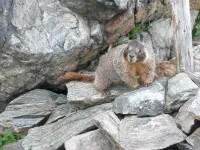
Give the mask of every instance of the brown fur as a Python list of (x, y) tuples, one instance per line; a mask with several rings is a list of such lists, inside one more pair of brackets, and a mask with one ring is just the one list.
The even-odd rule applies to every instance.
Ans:
[(162, 63), (157, 63), (156, 66), (156, 75), (157, 79), (159, 77), (167, 76), (165, 77), (171, 77), (177, 74), (177, 66), (176, 59), (175, 57), (171, 59), (172, 60), (161, 62)]
[(105, 54), (100, 58), (100, 61), (96, 71), (94, 75), (78, 74), (73, 72), (69, 72), (62, 76), (57, 79), (56, 83), (62, 83), (68, 81), (74, 80), (85, 81), (92, 81), (94, 78), (94, 84), (98, 91), (105, 92), (110, 85), (112, 84), (116, 84), (122, 82), (126, 83), (129, 86), (133, 88), (137, 88), (139, 85), (137, 79), (138, 79), (140, 84), (143, 85), (147, 85), (151, 83), (153, 81), (155, 73), (155, 56), (152, 48), (147, 45), (136, 40), (132, 40), (134, 41), (129, 42), (128, 47), (121, 45), (121, 47), (117, 49), (113, 49)]
[(94, 80), (94, 75), (81, 74), (74, 72), (68, 72), (66, 73), (62, 76), (58, 77), (55, 83), (56, 85), (66, 83), (70, 81), (76, 80), (79, 81), (85, 81), (89, 82)]

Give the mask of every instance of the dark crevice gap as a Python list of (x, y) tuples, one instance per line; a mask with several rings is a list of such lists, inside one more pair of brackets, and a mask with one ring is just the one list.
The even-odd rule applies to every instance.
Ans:
[(84, 130), (78, 134), (78, 135), (82, 134), (92, 131), (99, 129), (94, 125)]
[(45, 117), (44, 118), (42, 121), (37, 124), (37, 126), (41, 126), (44, 125), (49, 118), (51, 114), (51, 113)]
[(55, 150), (66, 150), (64, 146), (64, 144), (63, 144), (57, 149)]
[(47, 82), (42, 82), (44, 83), (40, 83), (35, 89), (43, 89), (51, 91), (58, 94), (62, 94), (67, 95), (68, 91), (68, 90), (65, 84), (58, 85), (54, 85)]
[(172, 145), (164, 149), (161, 150), (194, 150), (196, 149), (185, 141), (183, 141), (183, 142)]
[(56, 122), (66, 117), (67, 116), (63, 116), (61, 117), (60, 117), (53, 121), (47, 124), (51, 124)]
[(116, 115), (119, 119), (120, 120), (124, 119), (126, 115), (122, 114), (116, 114)]
[(197, 120), (195, 119), (193, 127), (192, 125), (191, 128), (189, 135), (193, 133), (194, 131), (200, 127), (200, 120)]
[(176, 146), (178, 145), (173, 145), (164, 149), (162, 150), (181, 150)]

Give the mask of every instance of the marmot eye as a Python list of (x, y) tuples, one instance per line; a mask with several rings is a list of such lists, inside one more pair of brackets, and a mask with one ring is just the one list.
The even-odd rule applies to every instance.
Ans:
[(139, 53), (143, 51), (141, 50), (140, 48)]

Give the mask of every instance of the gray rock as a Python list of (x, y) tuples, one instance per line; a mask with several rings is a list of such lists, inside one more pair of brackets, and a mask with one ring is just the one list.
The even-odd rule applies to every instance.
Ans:
[(14, 128), (16, 132), (17, 131), (20, 132), (18, 131), (26, 132), (26, 130), (34, 126), (38, 125), (44, 120), (55, 110), (56, 106), (56, 99), (60, 98), (60, 95), (57, 94), (49, 91), (36, 89), (36, 90), (31, 91), (15, 99), (9, 104), (4, 112), (0, 114), (0, 125), (5, 128)]
[(200, 90), (198, 90), (198, 92), (196, 96), (194, 97), (193, 102), (192, 102), (190, 107), (189, 108), (189, 112), (191, 112), (194, 116), (195, 114), (196, 119), (200, 120), (200, 101), (199, 96), (200, 98)]
[[(186, 73), (191, 80), (199, 87), (200, 87), (200, 72), (192, 72), (192, 73), (184, 69), (182, 69), (184, 73)], [(194, 65), (196, 62), (196, 60), (194, 60)], [(195, 47), (196, 48), (195, 46), (193, 49), (193, 51)], [(194, 68), (197, 69), (199, 68)], [(200, 46), (200, 45), (199, 44), (199, 46)], [(194, 57), (194, 59), (195, 59), (195, 58)]]
[(119, 133), (120, 141), (120, 145), (126, 150), (149, 150), (162, 149), (170, 146), (174, 144), (182, 142), (186, 137), (177, 127), (175, 122), (173, 118), (168, 115), (161, 115), (156, 117), (148, 118), (137, 118), (136, 116), (132, 116), (126, 117), (120, 123)]
[(19, 141), (15, 143), (11, 143), (3, 147), (3, 150), (24, 150), (24, 148), (22, 146), (22, 140)]
[(132, 6), (129, 5), (132, 5), (133, 7), (133, 4), (135, 9), (135, 5), (134, 5), (136, 1), (137, 0), (114, 0), (117, 6), (121, 9), (127, 9)]
[(149, 29), (152, 39), (152, 40), (154, 51), (156, 55), (156, 61), (159, 62), (163, 61), (164, 60), (168, 60), (170, 58), (171, 54), (172, 46), (173, 28), (172, 29), (171, 19), (169, 18), (167, 19), (160, 19), (152, 22), (150, 25), (152, 28)]
[(114, 102), (113, 107), (114, 112), (122, 114), (136, 114), (139, 116), (155, 116), (161, 113), (164, 107), (165, 101), (165, 90), (161, 83), (158, 82), (148, 87), (143, 87), (136, 90), (132, 92), (126, 93), (116, 98)]
[(177, 144), (176, 144), (179, 149), (182, 150), (195, 150), (195, 148), (189, 144), (187, 143), (182, 142)]
[(176, 122), (182, 131), (188, 134), (189, 133), (190, 133), (192, 125), (194, 125), (195, 117), (191, 112), (189, 112), (190, 107), (194, 99), (192, 98), (189, 100), (180, 108), (178, 113), (176, 117), (175, 118)]
[(168, 90), (166, 94), (166, 100), (165, 111), (166, 113), (170, 113), (170, 112), (178, 110), (184, 103), (192, 97), (196, 95), (198, 88), (198, 86), (184, 73), (180, 73), (173, 77), (174, 78), (169, 79), (168, 84)]
[(103, 135), (107, 137), (107, 139), (111, 141), (115, 147), (120, 147), (119, 142), (119, 136), (118, 138), (119, 132), (119, 127), (120, 121), (118, 117), (111, 111), (108, 111), (108, 112), (101, 114), (95, 117), (94, 120), (95, 125), (98, 127), (103, 134)]
[(77, 110), (77, 108), (73, 106), (68, 103), (64, 104), (63, 104), (59, 106), (57, 106), (57, 108), (52, 112), (47, 121), (46, 124), (48, 124), (58, 121), (58, 120), (68, 116), (70, 115)]
[(67, 84), (66, 85), (68, 88), (68, 93), (67, 98), (70, 104), (71, 104), (79, 108), (85, 108), (87, 107), (112, 101), (116, 97), (126, 92), (133, 90), (125, 86), (114, 87), (109, 89), (110, 93), (109, 96), (104, 96), (101, 92), (97, 91), (93, 84), (88, 82), (84, 82), (74, 81)]
[(1, 101), (0, 102), (0, 113), (2, 113), (5, 109), (8, 103), (9, 102)]
[(1, 51), (0, 60), (1, 69), (0, 76), (0, 83), (1, 87), (0, 92), (0, 101), (5, 101), (9, 99), (14, 95), (36, 87), (40, 83), (45, 80), (49, 82), (53, 82), (57, 76), (65, 71), (75, 70), (79, 66), (83, 66), (94, 58), (98, 52), (97, 49), (101, 49), (98, 42), (102, 42), (103, 34), (99, 34), (98, 41), (92, 38), (90, 31), (92, 31), (94, 36), (94, 31), (91, 27), (87, 19), (85, 19), (66, 8), (61, 5), (58, 0), (50, 0), (52, 1), (44, 0), (31, 1), (13, 0), (1, 0), (0, 11), (2, 8), (3, 14), (0, 12), (0, 47)]
[(148, 0), (137, 0), (136, 3), (136, 10), (137, 12), (142, 10), (143, 9), (148, 6)]
[(100, 105), (83, 110), (80, 110), (74, 113), (69, 116), (59, 120), (59, 121), (39, 127), (36, 127), (29, 130), (28, 134), (24, 139), (22, 143), (22, 145), (25, 150), (29, 150), (30, 148), (33, 150), (52, 150), (57, 149), (62, 146), (65, 142), (74, 136), (92, 129), (94, 128), (93, 118), (97, 115), (98, 115), (106, 111), (111, 110), (112, 106), (113, 105), (109, 103), (107, 104)]
[(10, 11), (9, 11), (11, 7), (12, 1), (13, 0), (1, 0), (0, 3), (0, 13), (1, 11), (0, 16), (0, 38), (3, 38), (7, 36), (8, 24), (8, 18), (10, 14)]
[(96, 131), (92, 131), (79, 135), (75, 136), (65, 142), (65, 149), (68, 150), (116, 150), (116, 149), (109, 141), (100, 131), (101, 130), (94, 130)]
[(102, 1), (96, 0), (81, 0), (83, 1), (77, 0), (59, 0), (63, 6), (65, 6), (75, 12), (82, 16), (89, 18), (90, 20), (94, 20), (105, 21), (110, 19), (115, 16), (118, 12), (119, 8), (118, 7), (113, 0), (100, 0)]
[(193, 134), (186, 138), (186, 141), (193, 146), (194, 146), (195, 150), (199, 150), (200, 148), (200, 128), (198, 128)]
[(153, 81), (156, 83), (158, 82), (163, 85), (163, 87), (167, 88), (169, 78), (167, 77), (160, 77), (157, 79)]
[(91, 31), (91, 37), (100, 44), (104, 43), (103, 42), (104, 33), (103, 32), (103, 25), (102, 25), (97, 21), (90, 21)]
[(171, 15), (171, 5), (169, 0), (159, 1), (161, 0), (137, 0), (136, 7), (137, 12), (135, 16), (136, 17), (135, 22), (139, 23), (143, 22), (147, 22), (152, 20), (156, 20), (162, 18), (169, 18)]
[(152, 46), (152, 42), (150, 33), (144, 31), (140, 33), (139, 33), (137, 37), (137, 39), (141, 41), (142, 42), (146, 43), (151, 46)]
[[(163, 19), (164, 18), (153, 21), (150, 25), (150, 31), (149, 29), (152, 38), (153, 46), (154, 50), (156, 54), (157, 62), (160, 62), (164, 60), (170, 60), (168, 59), (175, 56), (173, 41), (173, 30), (171, 18)], [(196, 10), (191, 10), (191, 20), (192, 28), (197, 17), (198, 11)]]
[(180, 125), (182, 131), (183, 131), (188, 134), (189, 133), (191, 132), (191, 128), (195, 123), (195, 119), (200, 120), (200, 98), (199, 100), (200, 95), (200, 91), (199, 89), (197, 95), (193, 98), (192, 98), (185, 103), (180, 109), (176, 117), (176, 123)]

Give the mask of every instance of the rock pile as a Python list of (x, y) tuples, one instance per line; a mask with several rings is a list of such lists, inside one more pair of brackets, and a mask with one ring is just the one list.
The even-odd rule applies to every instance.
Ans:
[[(20, 150), (56, 150), (60, 149), (73, 150), (144, 150), (173, 149), (174, 146), (179, 150), (196, 150), (200, 149), (199, 141), (200, 141), (200, 112), (200, 100), (199, 102), (200, 92), (199, 88), (185, 73), (180, 73), (170, 79), (162, 78), (153, 82), (149, 87), (142, 87), (136, 90), (130, 89), (124, 86), (110, 88), (112, 94), (108, 97), (104, 97), (93, 87), (92, 83), (76, 82), (71, 82), (67, 84), (69, 92), (67, 97), (44, 90), (34, 90), (17, 98), (9, 104), (5, 111), (0, 116), (0, 125), (4, 128), (13, 127), (16, 131), (25, 133), (29, 129), (27, 134), (23, 140), (17, 143), (18, 148), (20, 144)], [(8, 150), (16, 144), (5, 146), (4, 150)]]

